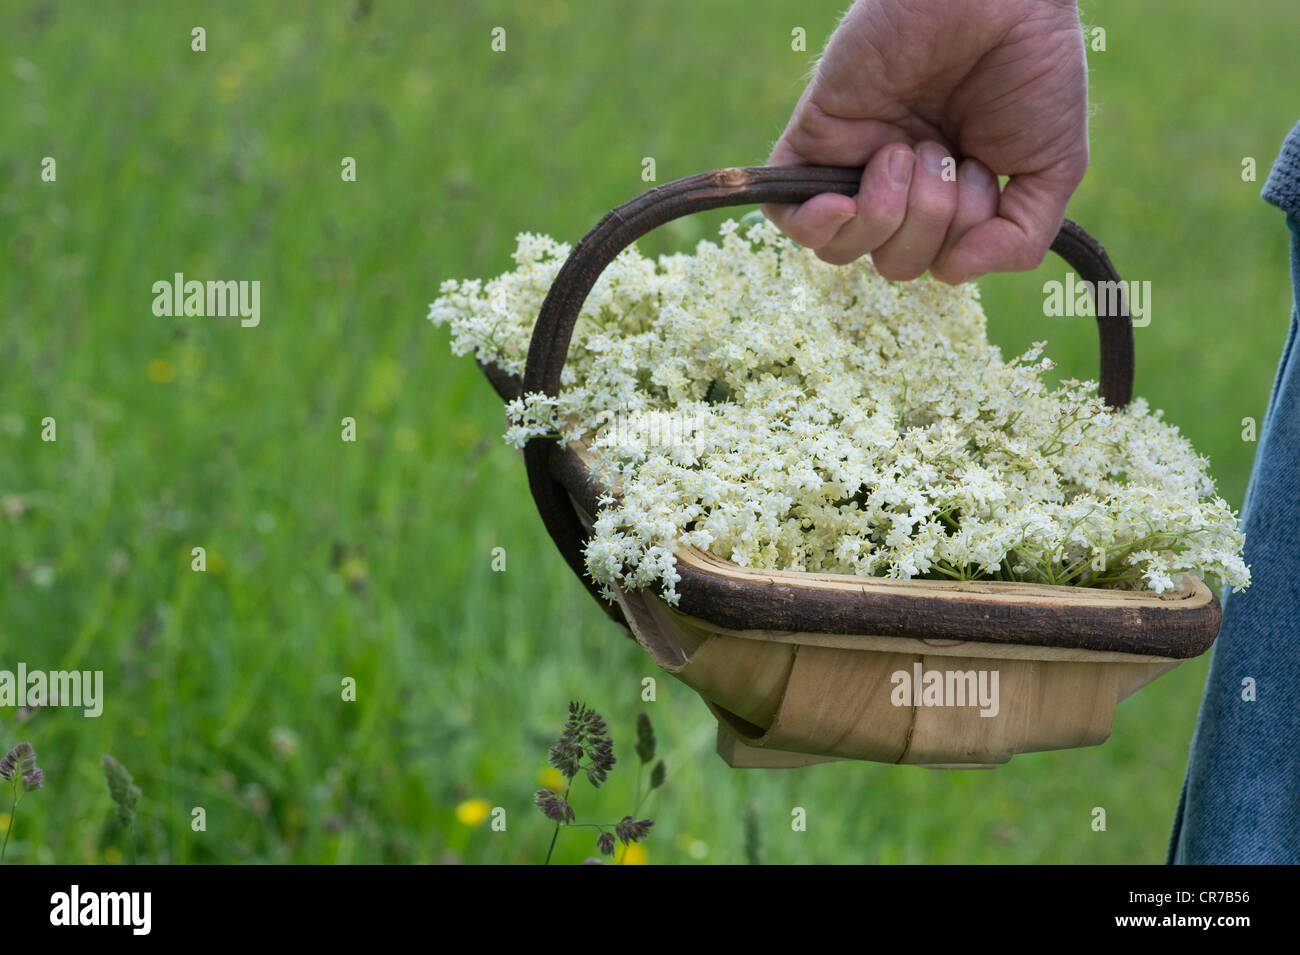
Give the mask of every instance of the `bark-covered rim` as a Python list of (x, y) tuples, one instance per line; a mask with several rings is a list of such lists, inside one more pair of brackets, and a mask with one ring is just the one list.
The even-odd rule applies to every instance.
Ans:
[[(680, 611), (729, 630), (767, 630), (965, 640), (1108, 651), (1178, 658), (1196, 657), (1214, 642), (1221, 614), (1217, 598), (1200, 579), (1184, 576), (1185, 589), (1170, 595), (1000, 582), (893, 581), (852, 576), (753, 571), (692, 548), (678, 552)], [(714, 208), (769, 202), (799, 202), (824, 192), (856, 195), (862, 169), (831, 167), (756, 167), (717, 170), (659, 186), (612, 210), (573, 249), (544, 300), (533, 334), (522, 381), (488, 365), (483, 369), (498, 394), (507, 399), (535, 391), (556, 396), (574, 327), (585, 299), (606, 266), (628, 245), (658, 226), (685, 215)], [(604, 601), (587, 573), (582, 552), (586, 534), (574, 505), (594, 514), (601, 492), (578, 448), (562, 448), (549, 438), (534, 438), (524, 449), (530, 488), (547, 529), (569, 565), (614, 620), (624, 623), (620, 610)], [(1132, 326), (1123, 298), (1119, 314), (1098, 316), (1101, 397), (1114, 408), (1131, 401), (1134, 368)], [(1051, 248), (1090, 285), (1121, 281), (1103, 247), (1076, 223), (1065, 219)]]

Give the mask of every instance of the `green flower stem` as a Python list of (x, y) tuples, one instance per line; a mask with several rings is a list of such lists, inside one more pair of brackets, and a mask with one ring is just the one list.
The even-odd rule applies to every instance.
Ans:
[(7, 845), (11, 834), (16, 813), (16, 807), (20, 798), (19, 792), (21, 787), (18, 784), (18, 775), (16, 774), (12, 785), (13, 791), (13, 796), (8, 824), (3, 845), (0, 848), (0, 862), (3, 862), (7, 849)]
[[(558, 834), (562, 824), (557, 820), (552, 840), (545, 860), (544, 865), (549, 865), (558, 838)], [(564, 793), (561, 798), (568, 804), (568, 798), (572, 787), (573, 777), (570, 777)]]

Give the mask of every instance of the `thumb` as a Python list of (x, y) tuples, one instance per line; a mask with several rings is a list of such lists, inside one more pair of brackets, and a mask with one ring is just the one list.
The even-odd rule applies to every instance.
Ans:
[[(869, 120), (845, 120), (827, 114), (808, 101), (801, 103), (787, 128), (773, 148), (767, 165), (779, 166), (796, 165), (865, 166), (878, 150), (890, 144), (901, 142), (912, 145), (915, 140), (895, 125)], [(816, 249), (828, 244), (857, 210), (854, 198), (826, 192), (800, 204), (765, 204), (761, 210), (783, 232), (799, 244)]]

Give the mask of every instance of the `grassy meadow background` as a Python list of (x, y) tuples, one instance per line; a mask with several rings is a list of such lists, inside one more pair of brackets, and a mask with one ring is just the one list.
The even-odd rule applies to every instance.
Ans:
[[(621, 761), (602, 791), (577, 790), (579, 819), (615, 820), (632, 809), (631, 741), (643, 676), (660, 676), (653, 716), (669, 782), (645, 807), (657, 823), (637, 862), (742, 863), (748, 818), (767, 862), (1105, 863), (1162, 861), (1207, 663), (1190, 662), (1119, 707), (1113, 738), (1100, 748), (1019, 757), (993, 772), (941, 772), (861, 763), (780, 772), (732, 771), (713, 753), (714, 725), (702, 703), (614, 630), (555, 553), (530, 501), (520, 459), (501, 439), (501, 405), (469, 360), (450, 356), (447, 333), (424, 320), (441, 280), (502, 272), (519, 230), (544, 231), (573, 242), (608, 209), (643, 190), (641, 158), (655, 157), (659, 182), (720, 166), (761, 163), (798, 97), (811, 55), (790, 50), (794, 26), (817, 51), (846, 1), (496, 0), (169, 3), (0, 0), (0, 669), (103, 669), (105, 712), (0, 709), (0, 746), (31, 740), (48, 783), (18, 807), (10, 862), (129, 862), (128, 837), (115, 829), (99, 758), (116, 755), (144, 791), (136, 837), (141, 862), (536, 862), (544, 857), (552, 829), (530, 804), (570, 698), (582, 698), (607, 716)], [(1292, 1), (1090, 2), (1084, 19), (1106, 29), (1106, 52), (1092, 53), (1092, 167), (1069, 212), (1104, 241), (1124, 276), (1154, 283), (1154, 321), (1137, 333), (1138, 387), (1210, 457), (1226, 498), (1241, 503), (1256, 446), (1241, 439), (1243, 417), (1262, 418), (1289, 314), (1283, 218), (1257, 198), (1266, 171), (1300, 109), (1292, 83), (1300, 14)], [(1046, 337), (1064, 375), (1093, 377), (1097, 350), (1090, 321), (1043, 318), (1041, 283), (1064, 272), (1052, 259), (1035, 275), (996, 276), (981, 283), (994, 339), (1011, 351)], [(181, 271), (189, 278), (261, 281), (261, 327), (224, 319), (154, 317), (151, 284)], [(716, 228), (719, 214), (673, 224), (642, 243), (653, 252), (684, 249)], [(557, 859), (581, 862), (594, 840), (579, 831), (561, 834)], [(190, 571), (192, 547), (207, 548), (208, 572)], [(507, 810), (504, 833), (482, 818), (491, 806)], [(1245, 156), (1257, 159), (1260, 183), (1241, 181)], [(356, 418), (357, 443), (340, 441), (342, 417)], [(356, 157), (357, 182), (340, 180), (342, 157)], [(1108, 810), (1107, 832), (1090, 829), (1092, 807)], [(57, 159), (57, 182), (40, 181), (44, 156)], [(57, 442), (40, 440), (43, 417), (57, 419)], [(191, 51), (191, 28), (205, 28), (207, 52)], [(792, 808), (807, 810), (807, 832), (791, 831)], [(489, 49), (496, 26), (507, 29), (507, 52)], [(357, 701), (340, 700), (342, 678), (356, 679)], [(491, 571), (494, 547), (506, 548), (507, 572)], [(206, 831), (191, 830), (192, 808), (206, 809)]]

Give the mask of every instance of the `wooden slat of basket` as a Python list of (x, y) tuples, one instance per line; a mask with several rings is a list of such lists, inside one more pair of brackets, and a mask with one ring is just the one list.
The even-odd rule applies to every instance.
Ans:
[(883, 652), (925, 654), (936, 657), (950, 656), (955, 657), (976, 655), (990, 660), (1038, 660), (1046, 662), (1088, 662), (1123, 663), (1182, 662), (1174, 658), (1110, 651), (959, 640), (923, 639), (860, 634), (830, 634), (794, 631), (751, 630), (739, 631), (717, 626), (680, 613), (679, 618), (686, 624), (708, 631), (762, 641), (843, 649), (867, 649)]
[[(1005, 652), (1006, 647), (963, 643), (963, 655), (953, 655), (949, 646), (936, 653), (921, 642), (862, 637), (850, 646), (822, 646), (747, 638), (744, 634), (717, 633), (706, 625), (675, 613), (653, 594), (620, 593), (620, 603), (638, 641), (662, 667), (700, 694), (720, 723), (719, 751), (732, 766), (796, 767), (831, 758), (936, 766), (989, 766), (1006, 762), (1015, 754), (1100, 744), (1108, 738), (1117, 702), (1178, 664), (1177, 660), (1076, 650), (1042, 660), (1015, 655), (985, 656), (985, 649)], [(894, 705), (893, 673), (912, 672), (916, 663), (925, 671), (997, 671), (999, 711), (992, 717), (980, 716), (978, 707)]]

